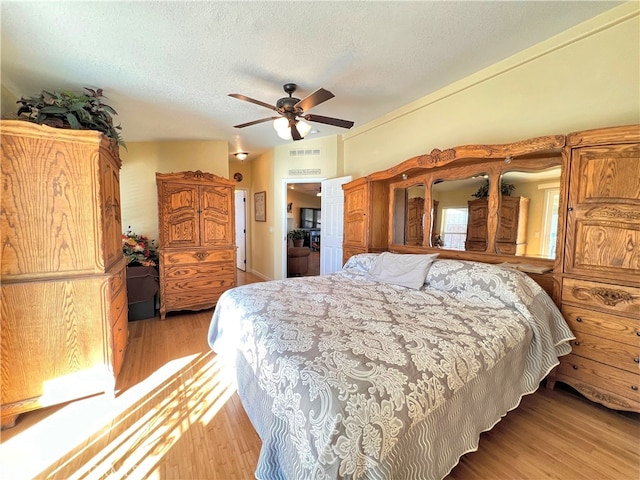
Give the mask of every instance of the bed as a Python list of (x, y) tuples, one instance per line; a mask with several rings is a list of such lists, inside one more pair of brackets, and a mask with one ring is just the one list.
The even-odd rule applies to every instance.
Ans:
[(218, 301), (209, 327), (210, 348), (235, 368), (240, 400), (263, 443), (255, 476), (259, 479), (440, 479), (446, 476), (464, 454), (477, 449), (480, 433), (490, 429), (509, 411), (517, 407), (523, 395), (533, 393), (561, 356), (570, 352), (571, 331), (549, 296), (526, 274), (506, 267), (459, 260), (437, 259), (435, 255), (398, 255), (387, 253), (352, 256), (341, 271), (329, 275), (288, 279), (245, 285), (225, 292)]

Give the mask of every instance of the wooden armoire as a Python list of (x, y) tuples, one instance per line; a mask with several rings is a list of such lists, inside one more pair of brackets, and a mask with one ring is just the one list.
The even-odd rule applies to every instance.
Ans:
[(184, 310), (200, 310), (213, 307), (222, 293), (237, 284), (234, 201), (234, 182), (212, 174), (199, 171), (188, 171), (176, 173), (156, 173), (158, 198), (159, 230), (160, 313), (163, 320), (168, 312)]
[[(529, 199), (522, 197), (501, 196), (500, 200), (498, 229), (496, 235), (496, 249), (498, 253), (506, 255), (525, 255), (526, 247), (527, 227), (529, 203)], [(487, 244), (487, 230), (488, 202), (487, 198), (480, 198), (468, 202), (468, 214), (467, 235), (465, 245), (465, 249), (469, 251), (485, 251)]]
[(115, 382), (123, 361), (128, 337), (125, 262), (122, 252), (119, 173), (121, 165), (117, 144), (99, 132), (56, 129), (27, 122), (2, 120), (1, 125), (2, 199), (1, 222), (1, 334), (2, 427), (12, 426), (20, 413), (102, 392), (114, 394)]
[(560, 365), (551, 377), (550, 386), (556, 381), (567, 383), (590, 399), (615, 409), (640, 412), (640, 125), (571, 133), (567, 137), (566, 155), (569, 160), (567, 176), (566, 225), (562, 266), (563, 272), (561, 310), (576, 338), (572, 343), (572, 353), (560, 358)]

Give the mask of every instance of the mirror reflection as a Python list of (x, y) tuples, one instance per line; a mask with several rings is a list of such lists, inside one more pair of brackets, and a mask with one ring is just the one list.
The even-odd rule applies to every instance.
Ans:
[(470, 178), (455, 180), (436, 180), (432, 187), (433, 206), (431, 236), (431, 245), (450, 250), (461, 250), (484, 251), (486, 247), (487, 228), (486, 223), (487, 199), (489, 180), (487, 174), (481, 173)]
[(511, 171), (503, 173), (501, 177), (501, 197), (499, 221), (496, 242), (497, 253), (520, 256), (537, 257), (555, 259), (559, 208), (561, 167), (557, 166), (546, 170), (535, 172), (525, 172)]
[(394, 189), (394, 218), (400, 221), (394, 221), (393, 242), (397, 244), (410, 245), (423, 245), (424, 226), (423, 222), (424, 218), (425, 185), (421, 183), (404, 188), (398, 188)]

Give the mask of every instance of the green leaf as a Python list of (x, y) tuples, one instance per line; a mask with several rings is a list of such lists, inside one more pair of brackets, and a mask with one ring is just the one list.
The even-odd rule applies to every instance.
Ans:
[(66, 113), (66, 118), (71, 128), (77, 130), (81, 129), (81, 125), (78, 121), (76, 117), (71, 113)]
[(67, 109), (63, 107), (52, 105), (51, 106), (47, 106), (43, 107), (39, 110), (40, 113), (45, 114), (63, 114), (67, 112)]

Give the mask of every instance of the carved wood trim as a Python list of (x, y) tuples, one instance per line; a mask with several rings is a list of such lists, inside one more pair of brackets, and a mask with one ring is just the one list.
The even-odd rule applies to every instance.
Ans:
[(206, 260), (208, 257), (208, 252), (194, 252), (193, 255), (197, 260), (202, 261)]
[(603, 129), (595, 129), (577, 132), (573, 132), (567, 135), (567, 147), (577, 147), (587, 145), (592, 146), (600, 144), (610, 144), (631, 142), (636, 143), (640, 141), (640, 125), (630, 125)]
[(599, 300), (607, 306), (615, 306), (620, 303), (632, 303), (634, 300), (634, 296), (625, 291), (612, 288), (598, 287), (589, 288), (581, 287), (573, 287), (572, 292), (575, 297), (580, 300), (587, 300), (593, 298)]
[(538, 137), (507, 144), (481, 145), (465, 145), (445, 150), (433, 149), (430, 153), (413, 157), (386, 170), (370, 174), (366, 178), (370, 181), (378, 181), (392, 178), (415, 169), (441, 167), (455, 161), (472, 160), (478, 159), (487, 160), (546, 153), (559, 153), (565, 145), (565, 135), (560, 135)]
[(589, 218), (600, 217), (616, 219), (620, 219), (620, 218), (631, 221), (636, 221), (640, 220), (640, 211), (632, 210), (626, 210), (609, 206), (603, 206), (601, 207), (596, 207), (592, 208), (585, 212), (584, 217)]
[(584, 395), (592, 400), (614, 409), (633, 411), (637, 411), (637, 407), (631, 402), (618, 395), (611, 394), (586, 383), (577, 381), (573, 381), (567, 378), (562, 378), (557, 380), (571, 385)]
[(181, 182), (194, 184), (211, 184), (212, 182), (228, 186), (235, 186), (235, 181), (230, 180), (211, 173), (195, 170), (197, 171), (188, 171), (169, 173), (164, 173), (156, 172), (156, 182)]

